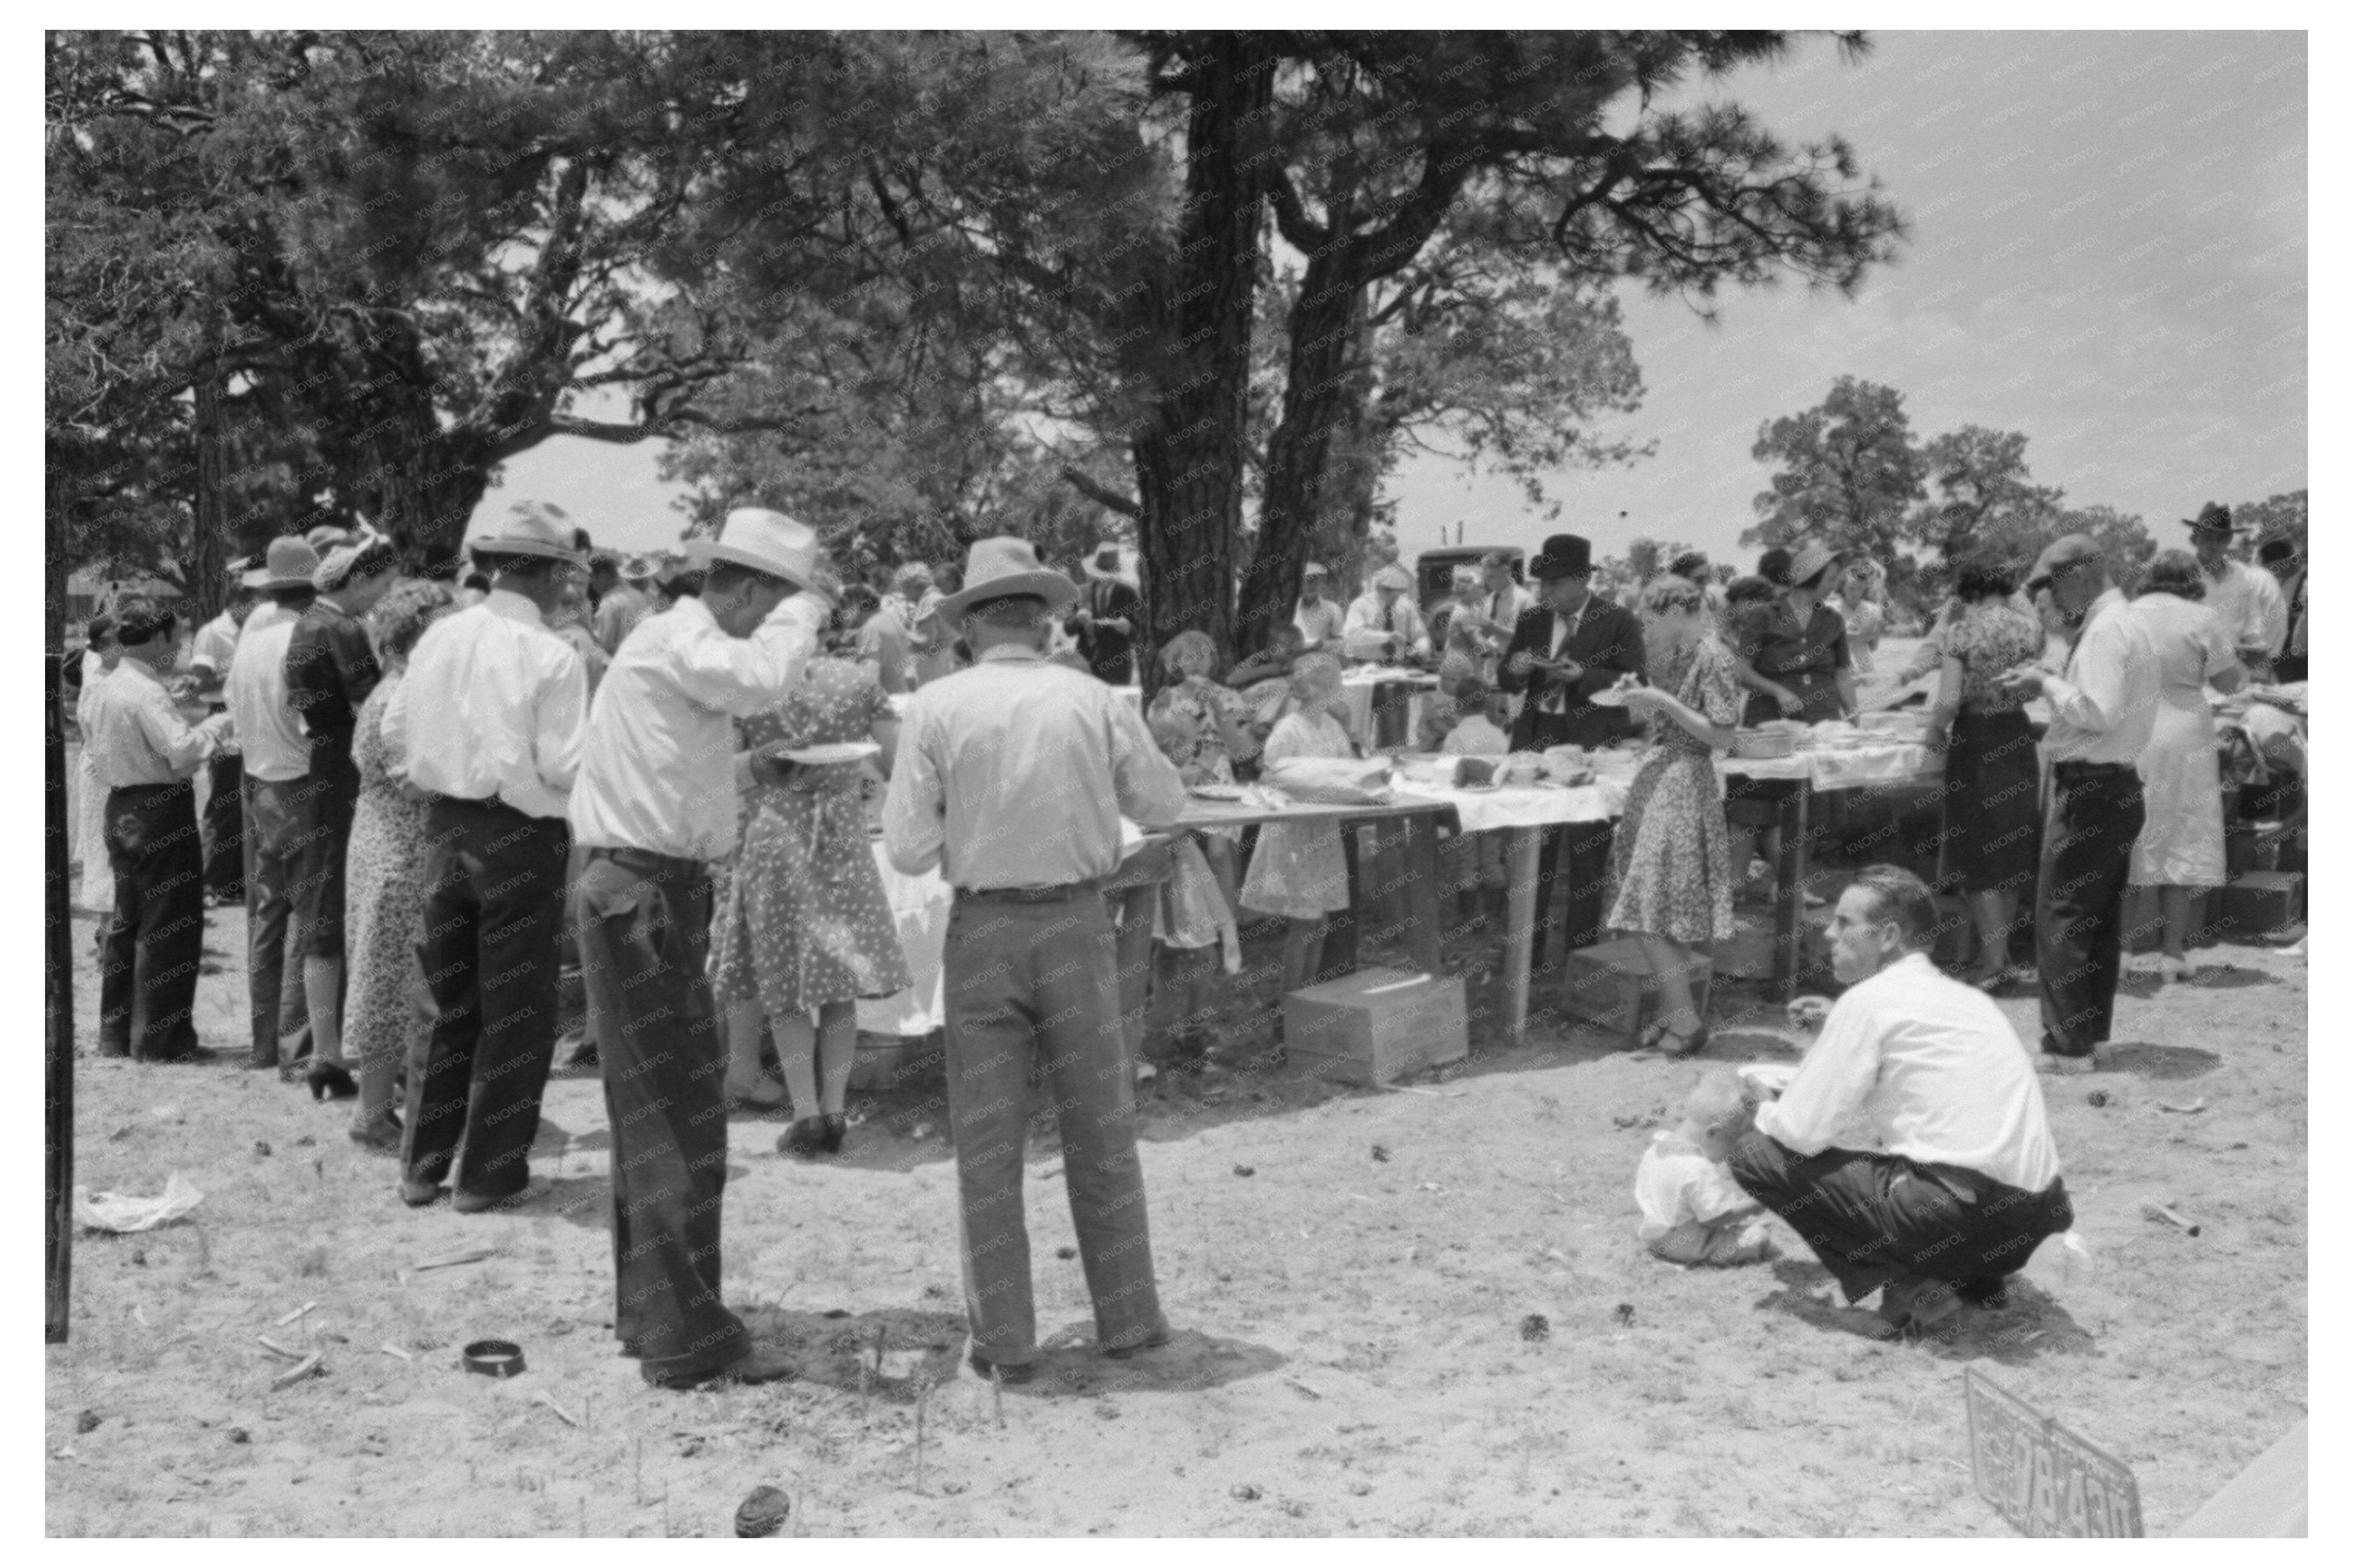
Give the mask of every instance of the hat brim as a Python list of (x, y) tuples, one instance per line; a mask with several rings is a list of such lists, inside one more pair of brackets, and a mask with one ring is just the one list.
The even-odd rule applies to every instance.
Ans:
[(686, 542), (685, 553), (690, 569), (705, 570), (718, 563), (733, 563), (787, 582), (803, 590), (813, 590), (816, 585), (810, 574), (776, 560), (714, 539), (698, 538)]
[(1590, 561), (1581, 563), (1571, 563), (1559, 558), (1538, 555), (1530, 562), (1527, 569), (1530, 575), (1541, 581), (1556, 580), (1563, 577), (1590, 577), (1594, 570)]
[(994, 599), (1016, 596), (1035, 596), (1046, 600), (1050, 611), (1063, 608), (1076, 603), (1079, 589), (1064, 574), (1049, 570), (1012, 574), (969, 585), (958, 593), (943, 599), (937, 612), (945, 622), (958, 621), (971, 605)]
[(248, 589), (262, 589), (275, 584), (267, 567), (256, 567), (242, 573), (239, 578), (239, 586)]
[(588, 559), (587, 553), (566, 547), (553, 545), (538, 539), (484, 536), (466, 542), (466, 549), (471, 552), (532, 556), (556, 560), (574, 564), (584, 564)]

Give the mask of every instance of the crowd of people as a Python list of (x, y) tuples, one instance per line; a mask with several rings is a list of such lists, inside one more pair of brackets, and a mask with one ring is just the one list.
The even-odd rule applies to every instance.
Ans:
[[(1498, 552), (1426, 608), (1393, 564), (1343, 607), (1310, 563), (1292, 620), (1230, 669), (1201, 632), (1170, 637), (1149, 708), (1130, 700), (1143, 622), (1132, 551), (1108, 542), (1065, 573), (1015, 538), (978, 540), (962, 564), (904, 563), (873, 584), (843, 581), (803, 524), (750, 507), (674, 558), (599, 556), (558, 507), (528, 501), (475, 540), (456, 579), (407, 576), (390, 540), (332, 530), (275, 539), (185, 650), (168, 605), (126, 601), (91, 618), (80, 675), (82, 902), (103, 911), (100, 1054), (157, 1063), (208, 1059), (193, 1025), (204, 900), (241, 900), (248, 915), (248, 1064), (354, 1106), (350, 1137), (397, 1158), (401, 1201), (483, 1214), (523, 1202), (567, 971), (577, 968), (612, 1128), (617, 1334), (649, 1382), (670, 1388), (787, 1374), (720, 1298), (726, 1108), (791, 1108), (783, 1152), (819, 1159), (842, 1150), (858, 1005), (911, 984), (869, 834), (869, 770), (888, 781), (880, 833), (892, 866), (954, 889), (943, 985), (975, 1368), (1018, 1381), (1038, 1355), (1018, 1187), (1027, 1077), (1048, 1077), (1102, 1348), (1118, 1357), (1162, 1342), (1104, 885), (1123, 862), (1122, 820), (1166, 830), (1193, 790), (1293, 759), (1356, 755), (1341, 681), (1348, 659), (1422, 660), (1439, 672), (1416, 743), (1461, 755), (1641, 743), (1621, 818), (1544, 832), (1536, 963), (1548, 968), (1611, 929), (1640, 942), (1663, 991), (1646, 1044), (1672, 1057), (1703, 1050), (1709, 1029), (1694, 978), (1742, 900), (1771, 892), (1747, 872), (1770, 809), (1720, 783), (1714, 759), (1744, 726), (1853, 717), (1857, 672), (1883, 627), (1883, 573), (1809, 539), (1732, 579), (1688, 553), (1620, 604), (1596, 593), (1589, 542), (1555, 534), (1525, 565)], [(2110, 1031), (2126, 886), (2160, 889), (2168, 973), (2180, 974), (2189, 892), (2224, 880), (2212, 691), (2303, 679), (2305, 584), (2295, 545), (2265, 544), (2261, 573), (2228, 556), (2228, 511), (2210, 507), (2126, 600), (2089, 537), (2056, 541), (2019, 581), (1999, 562), (1962, 563), (1912, 677), (1936, 675), (1927, 738), (1947, 758), (1942, 879), (1966, 898), (1981, 951), (1958, 981), (1933, 968), (1934, 897), (1912, 873), (1875, 867), (1842, 898), (1830, 932), (1843, 997), (1791, 1090), (1743, 1128), (1721, 1082), (1707, 1087), (1644, 1200), (1653, 1240), (1683, 1261), (1740, 1262), (1757, 1248), (1718, 1222), (1775, 1207), (1830, 1260), (1894, 1226), (1914, 1262), (1832, 1265), (1846, 1283), (1900, 1286), (1901, 1315), (1925, 1324), (1922, 1279), (1998, 1286), (2002, 1258), (2068, 1223), (2032, 1079), (1986, 1065), (2009, 1026), (1976, 992), (2005, 984), (2021, 910), (2032, 908), (2045, 1071), (2087, 1071)], [(1184, 835), (1154, 933), (1179, 956), (1179, 1055), (1207, 1050), (1198, 982), (1240, 912), (1283, 921), (1282, 989), (1317, 977), (1329, 919), (1350, 906), (1353, 847), (1329, 820)], [(1888, 1117), (1886, 1155), (1937, 1171), (1945, 1202), (1891, 1215), (1866, 1190), (1885, 1173), (1829, 1147), (1830, 1130), (1865, 1101)], [(1969, 1109), (1890, 1106), (1862, 1065), (1917, 1047), (1917, 1089)], [(2006, 1221), (1932, 1266), (1959, 1204), (2016, 1193)], [(1710, 1152), (1754, 1203), (1675, 1197), (1690, 1159)], [(1480, 845), (1454, 845), (1466, 886), (1501, 876)], [(2047, 807), (2027, 702), (2049, 705)]]

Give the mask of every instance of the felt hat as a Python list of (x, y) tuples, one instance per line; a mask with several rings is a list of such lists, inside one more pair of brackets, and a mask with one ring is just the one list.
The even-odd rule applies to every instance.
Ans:
[(1792, 585), (1803, 585), (1841, 559), (1841, 553), (1819, 540), (1809, 539), (1797, 547), (1792, 555), (1787, 572), (1787, 582)]
[(1392, 563), (1380, 568), (1371, 577), (1371, 586), (1376, 589), (1388, 589), (1399, 592), (1409, 592), (1413, 586), (1412, 577), (1405, 569)]
[(1529, 563), (1529, 574), (1542, 582), (1565, 577), (1583, 577), (1590, 575), (1592, 568), (1590, 543), (1587, 539), (1572, 534), (1547, 536), (1542, 548)]
[(310, 586), (320, 562), (318, 552), (301, 536), (282, 536), (273, 539), (266, 549), (263, 566), (245, 574), (245, 584), (259, 589)]
[(2228, 506), (2221, 503), (2208, 502), (2203, 505), (2196, 518), (2181, 520), (2194, 533), (2216, 533), (2227, 536), (2240, 531), (2233, 522), (2232, 511)]
[(1099, 581), (1121, 582), (1134, 585), (1134, 577), (1128, 562), (1128, 552), (1116, 543), (1105, 542), (1099, 545), (1082, 563), (1083, 571), (1089, 578)]
[(2045, 548), (2028, 573), (2023, 588), (2030, 595), (2048, 584), (2058, 572), (2086, 561), (2105, 564), (2105, 555), (2094, 540), (2087, 534), (2077, 532), (2063, 536)]
[(762, 508), (739, 508), (728, 513), (717, 538), (689, 540), (686, 550), (691, 564), (706, 569), (718, 563), (730, 563), (780, 578), (806, 590), (815, 587), (819, 547), (817, 531), (780, 512)]
[(1050, 609), (1060, 609), (1077, 601), (1077, 587), (1064, 574), (1045, 568), (1039, 561), (1033, 545), (1024, 539), (998, 536), (976, 540), (969, 549), (962, 590), (942, 600), (938, 612), (944, 621), (954, 623), (973, 605), (997, 598), (1025, 595), (1044, 598)]
[(577, 565), (586, 562), (586, 552), (575, 547), (573, 527), (566, 513), (552, 503), (526, 500), (514, 503), (505, 522), (493, 525), (492, 530), (468, 542), (469, 548), (478, 553), (523, 555), (554, 559)]

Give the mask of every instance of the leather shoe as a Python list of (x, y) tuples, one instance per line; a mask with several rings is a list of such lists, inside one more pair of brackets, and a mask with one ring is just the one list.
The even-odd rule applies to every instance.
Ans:
[(744, 1357), (718, 1368), (685, 1373), (658, 1373), (649, 1371), (644, 1373), (645, 1381), (653, 1386), (671, 1390), (687, 1390), (736, 1384), (756, 1384), (792, 1379), (797, 1375), (797, 1367), (775, 1350), (755, 1344)]
[(2038, 1071), (2055, 1076), (2083, 1076), (2100, 1070), (2095, 1053), (2087, 1053), (2080, 1056), (2057, 1054), (2047, 1049), (2038, 1052), (2036, 1065)]
[(421, 1207), (431, 1205), (439, 1197), (444, 1190), (442, 1184), (437, 1182), (415, 1179), (404, 1179), (400, 1184), (400, 1198), (407, 1206)]
[(1171, 1332), (1165, 1325), (1145, 1339), (1134, 1344), (1122, 1347), (1106, 1347), (1103, 1353), (1109, 1359), (1116, 1361), (1127, 1360), (1143, 1352), (1166, 1347), (1171, 1341)]
[(991, 1362), (976, 1352), (967, 1353), (967, 1365), (985, 1381), (994, 1376), (1008, 1385), (1026, 1384), (1033, 1380), (1037, 1373), (1036, 1363), (1003, 1363)]
[(544, 1186), (528, 1186), (515, 1192), (499, 1194), (478, 1194), (457, 1191), (453, 1192), (452, 1205), (454, 1211), (462, 1214), (478, 1214), (496, 1212), (519, 1206), (540, 1195), (546, 1190)]

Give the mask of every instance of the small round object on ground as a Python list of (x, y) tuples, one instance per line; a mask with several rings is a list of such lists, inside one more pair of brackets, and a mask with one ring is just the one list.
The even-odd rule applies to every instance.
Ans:
[(1244, 1164), (1238, 1164), (1233, 1167), (1233, 1173), (1239, 1177), (1250, 1177), (1255, 1174), (1254, 1167)]
[(522, 1349), (514, 1342), (497, 1339), (486, 1339), (465, 1344), (461, 1352), (462, 1364), (470, 1372), (496, 1378), (509, 1378), (518, 1375), (527, 1369)]
[(1542, 1313), (1529, 1313), (1522, 1320), (1519, 1328), (1520, 1335), (1524, 1341), (1534, 1342), (1542, 1341), (1548, 1337), (1550, 1325), (1547, 1318)]
[(2094, 1089), (2088, 1092), (2086, 1099), (2088, 1103), (2094, 1108), (2104, 1108), (2109, 1103), (2110, 1096), (2105, 1089)]
[(734, 1514), (734, 1533), (739, 1538), (764, 1538), (775, 1535), (784, 1527), (790, 1510), (789, 1498), (780, 1488), (764, 1484), (753, 1489), (739, 1506)]

